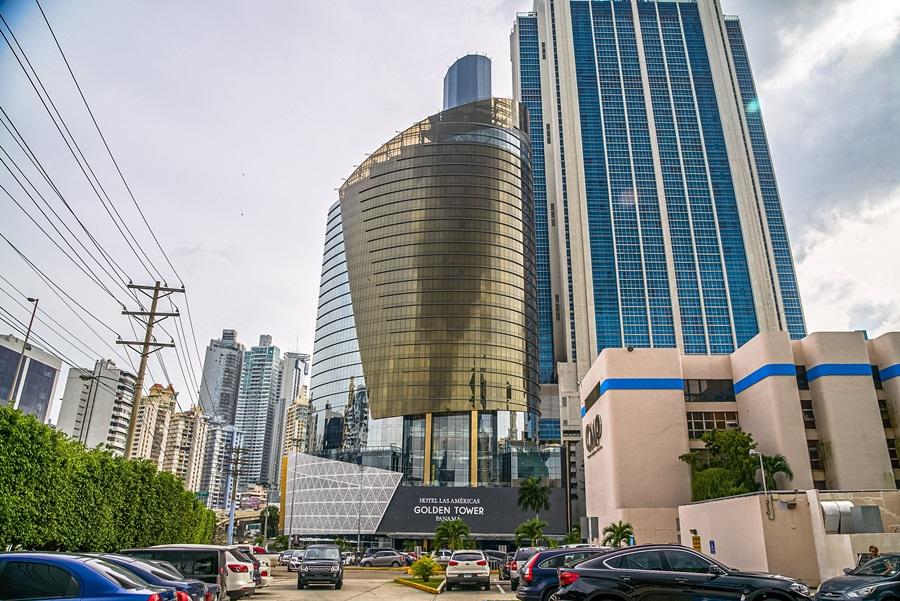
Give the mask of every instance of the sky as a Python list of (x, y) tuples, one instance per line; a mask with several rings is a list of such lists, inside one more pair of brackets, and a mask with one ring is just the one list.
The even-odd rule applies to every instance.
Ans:
[[(194, 403), (204, 346), (228, 327), (249, 347), (267, 333), (283, 351), (312, 352), (326, 213), (343, 179), (370, 153), (398, 131), (441, 109), (442, 77), (455, 58), (474, 51), (492, 57), (494, 95), (511, 96), (509, 34), (515, 13), (531, 9), (531, 0), (378, 1), (232, 0), (42, 0), (42, 5), (128, 185), (181, 280), (168, 267), (111, 162), (33, 0), (0, 0), (0, 10), (102, 185), (95, 194), (5, 42), (0, 42), (0, 104), (85, 227), (134, 282), (152, 283), (157, 271), (169, 285), (185, 284), (198, 345), (194, 349), (189, 322), (183, 318), (189, 347), (161, 351), (165, 368), (154, 358), (149, 380), (174, 382), (183, 407)], [(871, 337), (900, 327), (900, 159), (900, 3), (895, 0), (721, 0), (726, 13), (741, 16), (784, 206), (809, 331), (867, 329)], [(108, 294), (77, 270), (0, 190), (0, 232), (84, 308), (70, 311), (1, 238), (0, 253), (0, 307), (24, 322), (30, 314), (5, 293), (39, 297), (44, 319), (35, 329), (77, 365), (90, 366), (99, 354), (115, 357), (115, 337), (134, 338), (120, 305), (128, 299), (120, 288)], [(0, 144), (73, 228), (79, 228), (6, 131), (0, 126)], [(145, 271), (103, 207), (104, 191), (154, 265)], [(2, 164), (0, 182), (33, 215), (38, 211)], [(184, 297), (172, 296), (184, 314)]]

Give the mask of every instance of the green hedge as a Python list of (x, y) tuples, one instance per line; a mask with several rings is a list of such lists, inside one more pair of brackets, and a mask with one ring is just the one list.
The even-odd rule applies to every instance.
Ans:
[(10, 545), (16, 548), (77, 551), (113, 551), (124, 548), (171, 543), (210, 543), (215, 525), (215, 514), (202, 506), (174, 475), (159, 471), (148, 461), (123, 459), (101, 450), (90, 450), (30, 416), (4, 406), (0, 408), (0, 552)]

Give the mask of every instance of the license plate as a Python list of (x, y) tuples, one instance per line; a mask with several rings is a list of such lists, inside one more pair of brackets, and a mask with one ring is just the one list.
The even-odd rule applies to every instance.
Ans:
[(464, 574), (463, 577), (466, 578), (470, 578), (473, 576), (470, 574)]

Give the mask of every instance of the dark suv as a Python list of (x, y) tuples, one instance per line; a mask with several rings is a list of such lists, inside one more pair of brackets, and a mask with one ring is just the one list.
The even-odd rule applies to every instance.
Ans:
[(299, 567), (297, 583), (297, 589), (302, 589), (311, 584), (332, 584), (335, 590), (342, 589), (343, 579), (343, 562), (339, 546), (319, 544), (320, 545), (311, 545), (307, 548)]
[(785, 601), (810, 601), (809, 587), (796, 580), (764, 573), (743, 572), (724, 566), (691, 549), (673, 545), (647, 545), (621, 549), (584, 561), (571, 568), (562, 568), (559, 572), (560, 588), (556, 597), (561, 601), (582, 601), (589, 598), (609, 598), (625, 601), (652, 599), (664, 599), (674, 601), (690, 601), (694, 599), (715, 599), (719, 601), (756, 601), (762, 599), (777, 599)]

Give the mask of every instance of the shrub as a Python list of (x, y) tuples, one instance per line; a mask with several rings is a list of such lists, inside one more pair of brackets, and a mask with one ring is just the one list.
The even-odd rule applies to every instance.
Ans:
[(413, 574), (424, 582), (429, 581), (437, 567), (436, 562), (429, 556), (425, 555), (425, 556), (420, 557), (412, 564), (411, 569)]

